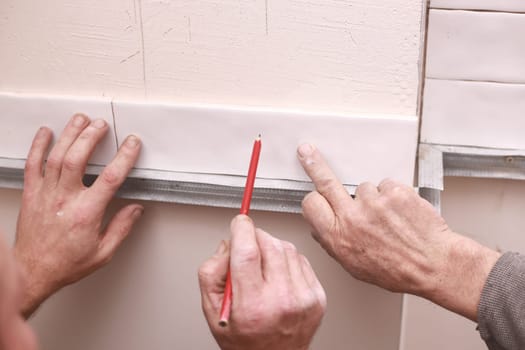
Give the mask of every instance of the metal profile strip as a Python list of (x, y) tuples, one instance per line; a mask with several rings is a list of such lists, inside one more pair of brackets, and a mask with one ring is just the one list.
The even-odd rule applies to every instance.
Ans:
[[(235, 176), (181, 173), (142, 169), (134, 169), (128, 178), (117, 193), (117, 197), (121, 198), (205, 206), (228, 208), (239, 208), (241, 203), (244, 190), (244, 178)], [(300, 213), (302, 198), (313, 189), (312, 183), (288, 180), (258, 179), (254, 190), (251, 208), (255, 210), (289, 213)], [(23, 174), (24, 160), (0, 158), (0, 188), (23, 189)], [(88, 186), (94, 182), (103, 167), (97, 166), (88, 166), (87, 174), (84, 178), (84, 183)], [(349, 192), (355, 191), (355, 186), (345, 186)]]
[(433, 144), (421, 143), (419, 147), (419, 191), (421, 196), (425, 198), (437, 208), (440, 209), (441, 203), (441, 193), (444, 188), (444, 176), (459, 177), (470, 177), (496, 179), (525, 180), (525, 150), (500, 149)]

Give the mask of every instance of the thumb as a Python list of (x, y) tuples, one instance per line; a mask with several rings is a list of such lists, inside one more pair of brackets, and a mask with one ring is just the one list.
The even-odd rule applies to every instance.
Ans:
[(123, 208), (112, 218), (105, 231), (99, 248), (99, 259), (105, 263), (109, 262), (117, 249), (130, 232), (136, 221), (142, 216), (144, 209), (141, 205), (133, 204)]

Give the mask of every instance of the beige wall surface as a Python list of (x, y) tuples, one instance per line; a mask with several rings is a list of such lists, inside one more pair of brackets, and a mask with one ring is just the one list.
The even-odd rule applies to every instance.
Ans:
[(391, 0), (382, 2), (325, 0), (70, 0), (2, 0), (0, 4), (0, 90), (12, 92), (30, 92), (114, 97), (118, 98), (166, 100), (182, 103), (235, 104), (341, 112), (415, 115), (417, 106), (421, 33), (422, 0)]
[[(505, 251), (525, 252), (525, 215), (525, 182), (519, 181), (470, 179), (464, 178), (447, 178), (445, 182), (445, 189), (442, 199), (443, 214), (451, 228), (455, 231), (466, 235), (494, 249)], [(402, 336), (404, 345), (401, 350), (443, 350), (482, 350), (487, 349), (476, 330), (476, 324), (468, 320), (453, 314), (419, 298), (407, 297), (405, 308), (405, 320), (404, 331)]]
[[(31, 322), (38, 334), (42, 350), (102, 350), (123, 349), (132, 350), (155, 349), (217, 349), (201, 311), (197, 275), (199, 264), (213, 253), (220, 240), (228, 237), (229, 221), (237, 211), (231, 210), (144, 202), (145, 214), (140, 223), (118, 252), (109, 266), (75, 285), (65, 288), (45, 303)], [(398, 348), (401, 311), (401, 297), (358, 282), (352, 278), (323, 251), (311, 237), (309, 229), (300, 216), (258, 212), (251, 215), (259, 226), (281, 238), (293, 242), (310, 260), (326, 290), (329, 300), (328, 311), (312, 349), (346, 350), (350, 349), (393, 350)], [(10, 240), (14, 233), (21, 192), (13, 190), (0, 190), (0, 222)], [(124, 201), (118, 199), (112, 209), (122, 206)]]

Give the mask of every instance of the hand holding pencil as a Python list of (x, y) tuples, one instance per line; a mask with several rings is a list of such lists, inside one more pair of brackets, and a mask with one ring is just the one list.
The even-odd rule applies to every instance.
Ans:
[[(307, 260), (303, 255), (299, 254), (292, 244), (275, 238), (269, 234), (255, 227), (251, 219), (243, 214), (233, 219), (231, 226), (232, 239), (230, 243), (222, 241), (215, 255), (205, 262), (199, 270), (199, 277), (203, 310), (211, 330), (221, 349), (226, 350), (248, 349), (297, 350), (308, 349), (314, 334), (319, 326), (326, 307), (326, 298), (324, 290)], [(234, 297), (228, 327), (219, 327), (219, 313), (224, 295), (228, 267), (230, 268), (233, 293)]]

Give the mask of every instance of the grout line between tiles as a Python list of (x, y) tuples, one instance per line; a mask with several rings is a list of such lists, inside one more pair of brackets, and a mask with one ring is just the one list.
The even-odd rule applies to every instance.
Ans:
[(113, 98), (110, 102), (112, 115), (113, 121), (113, 129), (116, 145), (117, 151), (119, 147), (119, 142), (118, 138), (117, 127), (116, 118), (114, 108), (114, 101)]

